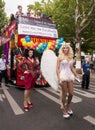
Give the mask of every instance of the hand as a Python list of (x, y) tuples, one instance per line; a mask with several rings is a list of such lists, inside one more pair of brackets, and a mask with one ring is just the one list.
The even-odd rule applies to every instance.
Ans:
[(61, 79), (60, 81), (59, 79), (59, 85), (63, 84), (62, 83)]
[(93, 74), (91, 71), (90, 73), (91, 77)]
[(37, 57), (36, 60), (36, 64), (39, 65), (39, 61)]
[(84, 71), (82, 74), (83, 77), (84, 73)]
[(77, 77), (79, 76), (75, 77), (76, 78), (74, 79), (80, 83), (81, 81), (79, 77)]
[(26, 70), (25, 72), (24, 70), (24, 74), (28, 74), (30, 72)]

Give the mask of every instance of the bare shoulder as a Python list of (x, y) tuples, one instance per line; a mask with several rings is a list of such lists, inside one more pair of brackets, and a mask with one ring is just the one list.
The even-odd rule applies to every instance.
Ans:
[(57, 58), (57, 62), (60, 62), (61, 61), (59, 57)]

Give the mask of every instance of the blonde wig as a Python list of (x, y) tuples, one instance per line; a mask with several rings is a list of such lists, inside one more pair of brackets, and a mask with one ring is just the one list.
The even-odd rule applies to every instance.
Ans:
[(66, 56), (64, 53), (63, 49), (64, 47), (68, 47), (69, 48), (68, 55), (67, 55), (69, 60), (72, 60), (73, 58), (73, 50), (70, 45), (70, 43), (68, 43), (64, 42), (59, 51), (59, 56), (58, 56), (60, 60), (64, 60)]

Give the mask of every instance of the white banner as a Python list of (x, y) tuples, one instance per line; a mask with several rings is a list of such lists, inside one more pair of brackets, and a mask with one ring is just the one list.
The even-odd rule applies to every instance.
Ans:
[(21, 35), (31, 35), (36, 36), (47, 37), (54, 38), (58, 38), (58, 34), (57, 29), (54, 29), (42, 27), (30, 25), (24, 24), (18, 24), (18, 34)]

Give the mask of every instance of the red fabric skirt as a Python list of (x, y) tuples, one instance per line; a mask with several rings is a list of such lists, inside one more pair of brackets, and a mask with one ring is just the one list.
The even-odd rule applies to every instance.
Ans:
[(37, 75), (34, 76), (34, 77), (30, 74), (32, 73), (27, 73), (29, 74), (24, 74), (25, 81), (24, 79), (25, 85), (25, 89), (28, 89), (26, 90), (34, 88), (37, 78)]

